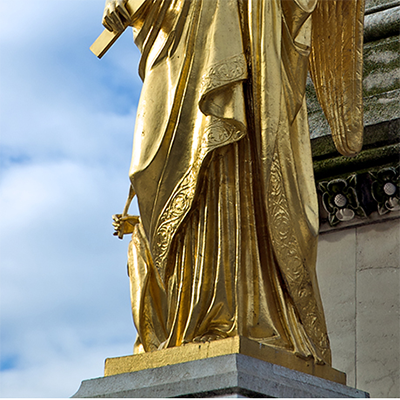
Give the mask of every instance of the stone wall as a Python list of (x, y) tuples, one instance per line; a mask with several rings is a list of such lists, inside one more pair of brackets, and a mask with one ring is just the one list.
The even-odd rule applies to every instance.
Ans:
[[(366, 0), (366, 6), (364, 44), (364, 68), (363, 75), (364, 97), (364, 122), (366, 126), (377, 124), (381, 122), (400, 118), (400, 77), (399, 47), (400, 17), (400, 0)], [(330, 134), (330, 129), (322, 110), (317, 100), (314, 88), (311, 80), (309, 77), (306, 90), (311, 138), (323, 137)]]
[(400, 378), (399, 374), (400, 358), (400, 325), (399, 321), (400, 297), (400, 253), (399, 249), (400, 237), (400, 219), (392, 219), (384, 222), (365, 225), (342, 230), (331, 230), (320, 235), (318, 260), (317, 265), (318, 276), (327, 322), (333, 357), (333, 367), (347, 373), (347, 385), (369, 392), (372, 397), (400, 397)]
[(348, 385), (367, 391), (373, 397), (400, 397), (400, 218), (400, 65), (399, 42), (400, 20), (400, 0), (366, 0), (364, 60), (364, 113), (365, 135), (363, 152), (350, 160), (340, 156), (333, 146), (329, 128), (316, 99), (314, 90), (310, 80), (307, 88), (310, 128), (312, 140), (315, 174), (320, 202), (320, 220), (321, 224), (317, 270), (332, 348), (333, 367), (347, 373)]

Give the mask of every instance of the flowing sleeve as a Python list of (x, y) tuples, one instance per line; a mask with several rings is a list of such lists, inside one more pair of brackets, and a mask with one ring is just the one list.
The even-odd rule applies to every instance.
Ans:
[(346, 156), (354, 156), (361, 150), (363, 138), (363, 111), (362, 88), (363, 38), (364, 0), (323, 0), (318, 3), (313, 15), (312, 48), (310, 58), (310, 71), (318, 99), (324, 112), (332, 131), (332, 135), (337, 151)]

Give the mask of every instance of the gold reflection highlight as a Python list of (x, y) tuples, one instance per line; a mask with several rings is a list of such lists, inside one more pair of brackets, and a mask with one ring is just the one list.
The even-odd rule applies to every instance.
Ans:
[[(103, 55), (127, 25), (132, 25), (135, 42), (142, 54), (138, 68), (143, 84), (137, 115), (130, 178), (132, 186), (124, 213), (113, 217), (117, 235), (132, 234), (128, 255), (133, 318), (138, 334), (134, 349), (135, 354), (176, 347), (191, 343), (205, 343), (240, 336), (317, 364), (331, 364), (330, 347), (315, 269), (318, 229), (318, 207), (313, 172), (305, 96), (307, 73), (311, 73), (319, 100), (330, 124), (337, 149), (344, 155), (352, 156), (361, 150), (363, 132), (361, 80), (364, 5), (362, 0), (134, 0), (124, 1), (108, 0), (103, 23), (114, 32), (106, 31), (91, 48), (99, 56)], [(140, 218), (128, 215), (129, 204), (136, 193), (140, 210)]]

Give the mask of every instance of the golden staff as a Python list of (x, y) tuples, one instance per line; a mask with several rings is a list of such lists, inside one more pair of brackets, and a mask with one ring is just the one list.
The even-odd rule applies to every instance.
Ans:
[[(110, 32), (109, 30), (105, 29), (99, 36), (91, 46), (90, 49), (98, 58), (102, 58), (104, 54), (108, 51), (115, 42), (121, 35), (129, 25), (131, 21), (127, 20), (128, 21), (124, 21), (124, 29), (120, 31), (116, 32)], [(131, 17), (133, 16), (146, 0), (127, 0), (125, 6)]]

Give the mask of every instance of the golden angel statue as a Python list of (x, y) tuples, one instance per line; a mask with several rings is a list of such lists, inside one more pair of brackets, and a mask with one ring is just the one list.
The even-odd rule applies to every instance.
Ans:
[[(275, 348), (283, 349), (321, 364), (331, 364), (330, 346), (316, 275), (316, 256), (319, 222), (305, 98), (306, 78), (310, 71), (318, 97), (332, 130), (332, 135), (337, 148), (343, 155), (352, 156), (360, 151), (362, 143), (362, 88), (363, 0), (128, 0), (107, 0), (102, 23), (110, 30), (119, 31), (127, 24), (133, 27), (134, 40), (141, 52), (139, 71), (143, 86), (138, 108), (130, 173), (131, 190), (124, 214), (115, 216), (114, 225), (120, 237), (132, 233), (128, 256), (133, 318), (138, 334), (134, 349), (138, 353), (240, 335)], [(130, 199), (136, 194), (141, 217), (127, 216)]]

